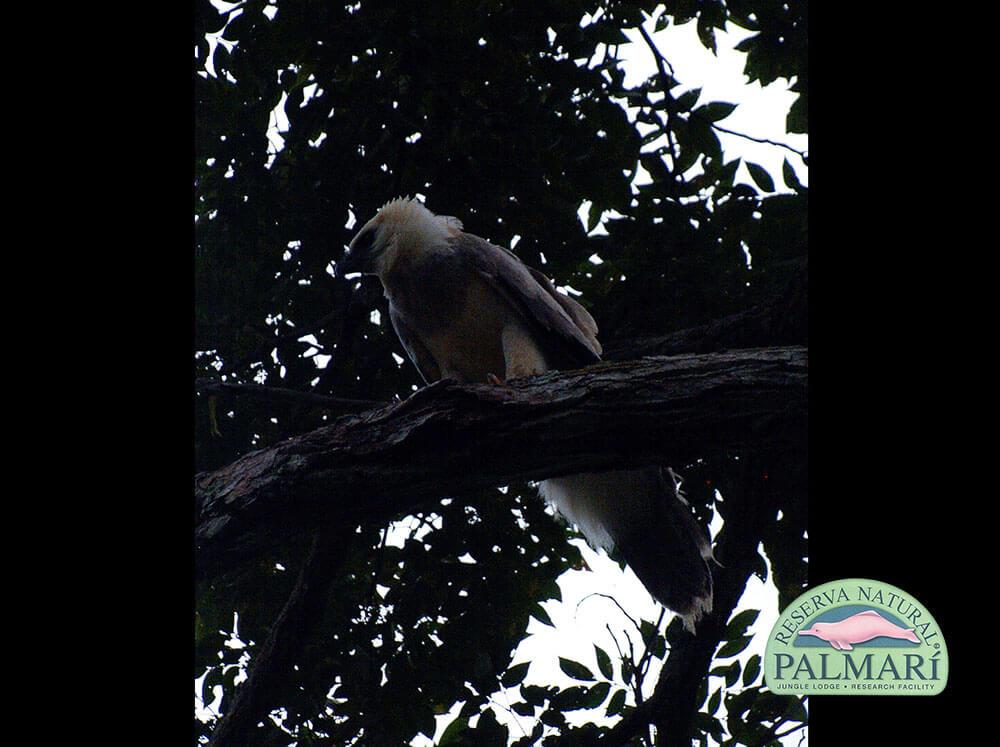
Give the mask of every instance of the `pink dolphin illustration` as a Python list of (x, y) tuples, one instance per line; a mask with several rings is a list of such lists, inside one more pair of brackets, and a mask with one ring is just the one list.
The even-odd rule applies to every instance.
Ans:
[(887, 620), (873, 610), (867, 610), (848, 617), (840, 621), (831, 623), (816, 622), (811, 629), (799, 631), (797, 635), (806, 635), (815, 636), (829, 643), (835, 650), (853, 650), (853, 644), (862, 643), (882, 636), (919, 643), (919, 640), (913, 630), (900, 627)]

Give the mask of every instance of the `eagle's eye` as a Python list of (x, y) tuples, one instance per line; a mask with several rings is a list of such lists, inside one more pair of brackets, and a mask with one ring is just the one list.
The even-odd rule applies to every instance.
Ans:
[(360, 259), (367, 257), (371, 252), (373, 248), (376, 236), (377, 226), (371, 226), (366, 229), (356, 237), (351, 246), (351, 252)]

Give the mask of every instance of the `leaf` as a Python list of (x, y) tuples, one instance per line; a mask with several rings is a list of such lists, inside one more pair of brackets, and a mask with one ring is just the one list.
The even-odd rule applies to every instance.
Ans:
[(511, 705), (512, 710), (522, 716), (530, 717), (534, 715), (536, 707), (530, 704), (523, 702), (518, 702)]
[(748, 661), (744, 669), (742, 682), (744, 687), (747, 687), (753, 683), (759, 675), (761, 666), (761, 657), (755, 653)]
[(606, 709), (606, 714), (608, 717), (620, 714), (625, 704), (627, 694), (625, 690), (619, 688), (612, 696)]
[(540, 722), (536, 722), (532, 732), (523, 736), (519, 739), (511, 743), (511, 747), (534, 747), (534, 745), (542, 743), (540, 741), (541, 737), (544, 732), (544, 725)]
[(760, 39), (761, 34), (754, 34), (735, 45), (734, 49), (741, 52), (748, 53)]
[(595, 644), (594, 647), (599, 671), (607, 679), (611, 680), (614, 676), (613, 666), (609, 656), (606, 652)]
[(808, 129), (806, 94), (800, 94), (799, 98), (792, 104), (786, 117), (786, 131), (793, 133), (806, 133)]
[(741, 670), (741, 666), (739, 661), (734, 661), (727, 669), (725, 680), (727, 687), (732, 687), (739, 678)]
[(757, 553), (752, 560), (753, 563), (752, 568), (754, 575), (758, 577), (762, 582), (766, 582), (768, 574), (767, 568), (767, 564), (764, 557), (759, 553)]
[(748, 721), (754, 721), (758, 723), (765, 721), (773, 721), (783, 716), (789, 708), (793, 707), (797, 700), (794, 696), (781, 695), (768, 691), (760, 691), (750, 708), (747, 714)]
[(531, 662), (525, 662), (520, 664), (512, 666), (505, 672), (501, 678), (501, 682), (504, 687), (512, 687), (520, 684), (524, 679), (528, 671)]
[(712, 102), (696, 109), (691, 114), (706, 119), (713, 122), (721, 120), (729, 116), (736, 108), (737, 104), (725, 102)]
[(470, 719), (462, 717), (458, 717), (449, 724), (444, 731), (438, 744), (441, 747), (446, 747), (449, 745), (456, 745), (461, 743), (461, 737), (468, 728)]
[(666, 642), (664, 637), (658, 634), (649, 645), (649, 653), (658, 659), (662, 659), (666, 653)]
[(613, 95), (628, 99), (631, 106), (642, 106), (647, 104), (648, 92), (642, 88), (634, 88), (630, 89), (624, 89), (613, 92)]
[(640, 631), (643, 643), (643, 645), (648, 647), (651, 644), (658, 632), (657, 628), (651, 621), (645, 620), (640, 620)]
[(753, 180), (762, 191), (767, 192), (774, 192), (774, 184), (772, 178), (765, 169), (757, 164), (746, 162), (750, 175)]
[(593, 686), (587, 691), (584, 703), (586, 708), (595, 708), (602, 704), (610, 691), (611, 685), (609, 682), (602, 682)]
[(426, 707), (421, 709), (415, 720), (420, 724), (417, 727), (420, 733), (424, 734), (427, 738), (433, 740), (437, 727), (437, 721), (433, 709)]
[(214, 689), (216, 685), (223, 685), (223, 672), (221, 667), (216, 666), (209, 669), (202, 682), (201, 696), (205, 707), (213, 702), (215, 697)]
[(610, 23), (599, 23), (591, 24), (585, 27), (585, 31), (593, 40), (605, 43), (609, 45), (618, 45), (630, 43), (630, 39), (626, 36), (622, 30), (613, 25)]
[(666, 136), (667, 130), (661, 127), (650, 131), (650, 132), (643, 136), (641, 140), (641, 145), (645, 146), (665, 136)]
[(754, 609), (748, 609), (739, 613), (728, 622), (723, 637), (727, 640), (731, 640), (744, 634), (749, 626), (753, 624), (759, 615), (760, 610)]
[(562, 601), (561, 589), (555, 579), (550, 579), (539, 591), (538, 599)]
[(575, 661), (561, 657), (559, 657), (559, 665), (561, 670), (571, 678), (584, 681), (590, 681), (595, 679), (587, 667)]
[(541, 606), (540, 604), (535, 604), (531, 610), (530, 616), (536, 618), (539, 622), (552, 627), (556, 627), (549, 616)]
[(695, 88), (678, 96), (675, 103), (675, 108), (679, 111), (690, 111), (692, 107), (696, 104), (701, 92), (702, 88)]
[(557, 693), (552, 699), (551, 708), (561, 711), (568, 711), (575, 710), (586, 707), (586, 699), (587, 689), (582, 686), (573, 686)]
[(725, 163), (720, 167), (718, 180), (720, 185), (731, 188), (737, 171), (743, 159), (737, 158), (732, 161)]
[(701, 152), (698, 148), (685, 145), (680, 148), (680, 153), (673, 165), (673, 172), (676, 174), (682, 174), (688, 170), (697, 160)]
[(720, 687), (713, 693), (709, 699), (707, 709), (708, 714), (713, 715), (715, 714), (719, 707), (721, 702), (721, 695), (722, 691)]
[(655, 182), (666, 181), (668, 182), (672, 180), (672, 176), (670, 172), (666, 167), (662, 159), (656, 155), (643, 153), (639, 158), (642, 167), (648, 172)]
[(802, 191), (804, 188), (799, 180), (795, 171), (788, 159), (785, 157), (782, 168), (782, 172), (784, 183), (790, 188), (798, 192)]
[(696, 729), (703, 733), (711, 734), (714, 740), (719, 743), (723, 742), (725, 733), (720, 720), (703, 712), (699, 712), (695, 714), (693, 722)]
[(802, 699), (798, 698), (792, 698), (785, 712), (785, 718), (799, 722), (806, 722), (808, 718), (808, 715)]
[(740, 638), (729, 641), (721, 647), (715, 658), (725, 658), (735, 656), (747, 647), (752, 640), (754, 636), (743, 636)]
[(560, 728), (565, 724), (566, 720), (564, 715), (560, 711), (549, 708), (542, 713), (540, 717), (541, 722), (549, 726)]
[(522, 697), (530, 704), (540, 706), (545, 702), (548, 696), (549, 692), (547, 688), (535, 685), (522, 685), (520, 689)]
[(459, 714), (459, 718), (463, 718), (467, 720), (478, 713), (481, 703), (476, 701), (478, 699), (473, 699), (465, 702), (461, 708)]
[(708, 696), (709, 677), (703, 677), (696, 691), (695, 701), (699, 706), (705, 702)]
[(488, 710), (481, 714), (475, 729), (475, 744), (487, 746), (495, 745), (498, 747), (506, 747), (508, 740), (509, 732), (507, 726), (500, 725), (492, 711)]
[(701, 120), (694, 120), (689, 123), (685, 145), (692, 144), (707, 156), (721, 160), (722, 156), (722, 151), (718, 136), (713, 128), (707, 123)]
[(697, 0), (681, 0), (671, 4), (670, 10), (672, 14), (675, 25), (682, 25), (693, 19), (698, 14), (698, 5)]
[(589, 208), (587, 224), (587, 232), (588, 234), (594, 230), (599, 224), (602, 216), (604, 212), (604, 208), (599, 206), (595, 203), (592, 202)]
[(697, 33), (702, 44), (714, 54), (717, 52), (714, 28), (706, 22), (706, 17), (702, 15), (698, 17), (697, 28)]

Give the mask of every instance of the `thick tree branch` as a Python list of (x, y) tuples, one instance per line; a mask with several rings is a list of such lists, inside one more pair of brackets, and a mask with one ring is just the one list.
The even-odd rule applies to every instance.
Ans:
[(196, 475), (196, 562), (200, 578), (212, 577), (236, 563), (322, 523), (384, 522), (444, 496), (523, 479), (533, 479), (654, 462), (678, 463), (724, 449), (801, 444), (806, 438), (807, 349), (791, 346), (603, 364), (578, 371), (546, 374), (500, 387), (439, 382), (421, 390), (403, 402), (358, 415), (341, 417), (333, 424), (245, 456), (218, 471)]

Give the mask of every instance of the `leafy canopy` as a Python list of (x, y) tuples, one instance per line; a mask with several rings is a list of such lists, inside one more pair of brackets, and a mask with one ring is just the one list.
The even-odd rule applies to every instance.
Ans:
[[(781, 175), (747, 162), (754, 186), (735, 181), (740, 160), (726, 157), (717, 134), (733, 104), (704, 100), (696, 81), (674, 79), (666, 49), (654, 74), (637, 87), (626, 88), (619, 53), (645, 19), (656, 15), (655, 29), (692, 22), (703, 44), (714, 51), (716, 31), (731, 23), (753, 32), (741, 45), (750, 81), (786, 80), (798, 97), (787, 117), (788, 132), (808, 129), (805, 3), (721, 0), (645, 3), (551, 1), (300, 2), (249, 0), (221, 12), (208, 1), (198, 7), (193, 67), (196, 95), (196, 366), (198, 378), (275, 386), (378, 401), (407, 396), (420, 381), (390, 328), (377, 282), (336, 281), (329, 272), (356, 229), (392, 196), (423, 194), (432, 210), (461, 217), (467, 230), (506, 247), (583, 296), (607, 339), (625, 339), (690, 327), (766, 300), (789, 280), (792, 259), (806, 255), (806, 191), (796, 176), (791, 152)], [(559, 662), (581, 685), (567, 689), (524, 684), (527, 668), (509, 663), (531, 617), (548, 622), (539, 602), (560, 597), (555, 578), (582, 560), (527, 485), (441, 502), (440, 506), (394, 528), (363, 527), (322, 614), (304, 638), (293, 683), (282, 696), (280, 714), (263, 728), (259, 744), (309, 744), (321, 734), (334, 743), (396, 744), (435, 731), (435, 716), (464, 703), (441, 743), (507, 744), (507, 727), (498, 721), (488, 698), (505, 687), (529, 733), (522, 743), (567, 730), (566, 714), (586, 709), (593, 725), (634, 706), (642, 657), (663, 659), (669, 635), (646, 621), (636, 658), (613, 665), (601, 647), (592, 663)], [(306, 549), (292, 544), (198, 590), (196, 671), (207, 703), (221, 685), (225, 711), (252, 646), (263, 640), (290, 590)], [(243, 452), (326, 423), (333, 414), (314, 405), (213, 398), (198, 397), (196, 448), (198, 470), (221, 467)], [(780, 699), (759, 688), (759, 661), (721, 663), (705, 681), (696, 731), (722, 739), (749, 738), (798, 715), (798, 700)], [(789, 504), (783, 525), (763, 539), (783, 598), (793, 597), (804, 580), (804, 513)], [(699, 465), (673, 465), (700, 485), (734, 486), (739, 472), (731, 455), (714, 454)], [(715, 498), (714, 487), (692, 491), (691, 500), (705, 519)], [(735, 655), (745, 633), (734, 629), (725, 655)], [(195, 721), (199, 734), (208, 735), (212, 722)], [(728, 723), (718, 712), (725, 691)], [(590, 204), (585, 226), (577, 212)]]

